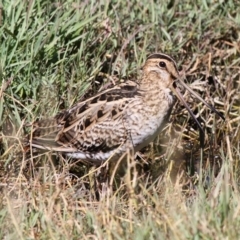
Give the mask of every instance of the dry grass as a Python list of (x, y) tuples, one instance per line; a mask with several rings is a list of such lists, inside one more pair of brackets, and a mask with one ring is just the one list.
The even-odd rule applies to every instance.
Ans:
[[(0, 102), (0, 180), (1, 195), (0, 208), (0, 239), (204, 239), (239, 239), (240, 209), (239, 200), (240, 121), (240, 66), (240, 34), (240, 6), (238, 1), (196, 1), (166, 2), (132, 1), (83, 1), (79, 3), (70, 0), (50, 3), (44, 0), (28, 1), (18, 1), (0, 2), (0, 37), (2, 43), (0, 47), (0, 73), (1, 79)], [(105, 171), (96, 176), (92, 173), (100, 170), (50, 153), (27, 156), (23, 154), (22, 138), (29, 131), (28, 124), (40, 117), (52, 116), (62, 109), (69, 107), (76, 101), (87, 97), (111, 84), (138, 76), (140, 67), (148, 54), (156, 51), (165, 52), (175, 58), (187, 82), (205, 99), (225, 116), (225, 122), (185, 92), (185, 98), (205, 129), (205, 145), (202, 156), (199, 146), (199, 133), (196, 125), (181, 104), (176, 103), (170, 121), (156, 141), (138, 154), (137, 160), (128, 162), (126, 175), (122, 178), (118, 172), (109, 176), (113, 184), (104, 184)], [(110, 164), (110, 170), (115, 167)]]

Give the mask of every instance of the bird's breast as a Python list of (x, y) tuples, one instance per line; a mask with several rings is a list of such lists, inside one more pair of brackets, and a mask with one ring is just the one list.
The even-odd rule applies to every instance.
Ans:
[(136, 151), (147, 145), (149, 143), (157, 136), (163, 127), (170, 114), (174, 101), (174, 99), (170, 91), (167, 90), (160, 93), (156, 92), (152, 94), (146, 98), (140, 103), (135, 102), (129, 109), (126, 125), (128, 129), (131, 134), (131, 139), (133, 143), (134, 147)]

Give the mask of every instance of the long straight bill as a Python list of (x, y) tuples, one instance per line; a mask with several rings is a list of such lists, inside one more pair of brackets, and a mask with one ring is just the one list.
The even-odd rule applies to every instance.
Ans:
[(193, 119), (194, 119), (198, 126), (199, 130), (199, 133), (200, 145), (202, 149), (204, 146), (204, 140), (205, 136), (204, 135), (204, 131), (201, 125), (197, 119), (196, 118), (189, 106), (188, 106), (180, 92), (179, 92), (177, 88), (172, 87), (172, 90), (178, 98), (183, 104), (186, 108)]
[(209, 104), (201, 97), (188, 86), (184, 81), (179, 78), (178, 81), (181, 85), (185, 88), (198, 99), (202, 102), (209, 108), (224, 120), (225, 120), (225, 119), (221, 113), (217, 111), (214, 107)]

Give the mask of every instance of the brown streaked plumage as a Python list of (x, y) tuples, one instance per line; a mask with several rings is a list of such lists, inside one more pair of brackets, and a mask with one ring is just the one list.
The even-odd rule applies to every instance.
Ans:
[[(143, 75), (138, 84), (135, 82), (129, 81), (99, 93), (92, 97), (84, 101), (78, 103), (69, 109), (60, 113), (52, 119), (35, 122), (33, 125), (33, 131), (29, 140), (30, 146), (37, 148), (60, 152), (72, 157), (95, 163), (100, 163), (110, 158), (115, 161), (129, 149), (139, 150), (148, 144), (158, 135), (168, 118), (174, 103), (174, 99), (172, 92), (180, 99), (188, 110), (193, 118), (197, 121), (188, 106), (175, 86), (174, 82), (177, 81), (193, 94), (201, 101), (218, 114), (216, 110), (208, 104), (199, 96), (190, 89), (180, 78), (175, 61), (167, 55), (160, 53), (149, 55), (143, 67)], [(197, 122), (200, 128), (202, 126)]]

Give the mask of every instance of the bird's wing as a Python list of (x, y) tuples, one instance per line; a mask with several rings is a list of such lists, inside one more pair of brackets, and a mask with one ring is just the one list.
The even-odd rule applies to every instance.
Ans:
[(124, 121), (126, 106), (132, 101), (137, 98), (142, 94), (136, 83), (129, 81), (113, 88), (104, 91), (85, 101), (78, 103), (71, 108), (58, 114), (54, 119), (38, 121), (34, 123), (34, 129), (30, 138), (31, 146), (44, 149), (50, 149), (62, 152), (90, 152), (92, 153), (100, 151), (105, 152), (109, 151), (119, 146), (125, 142), (127, 138), (126, 126), (124, 125)]

